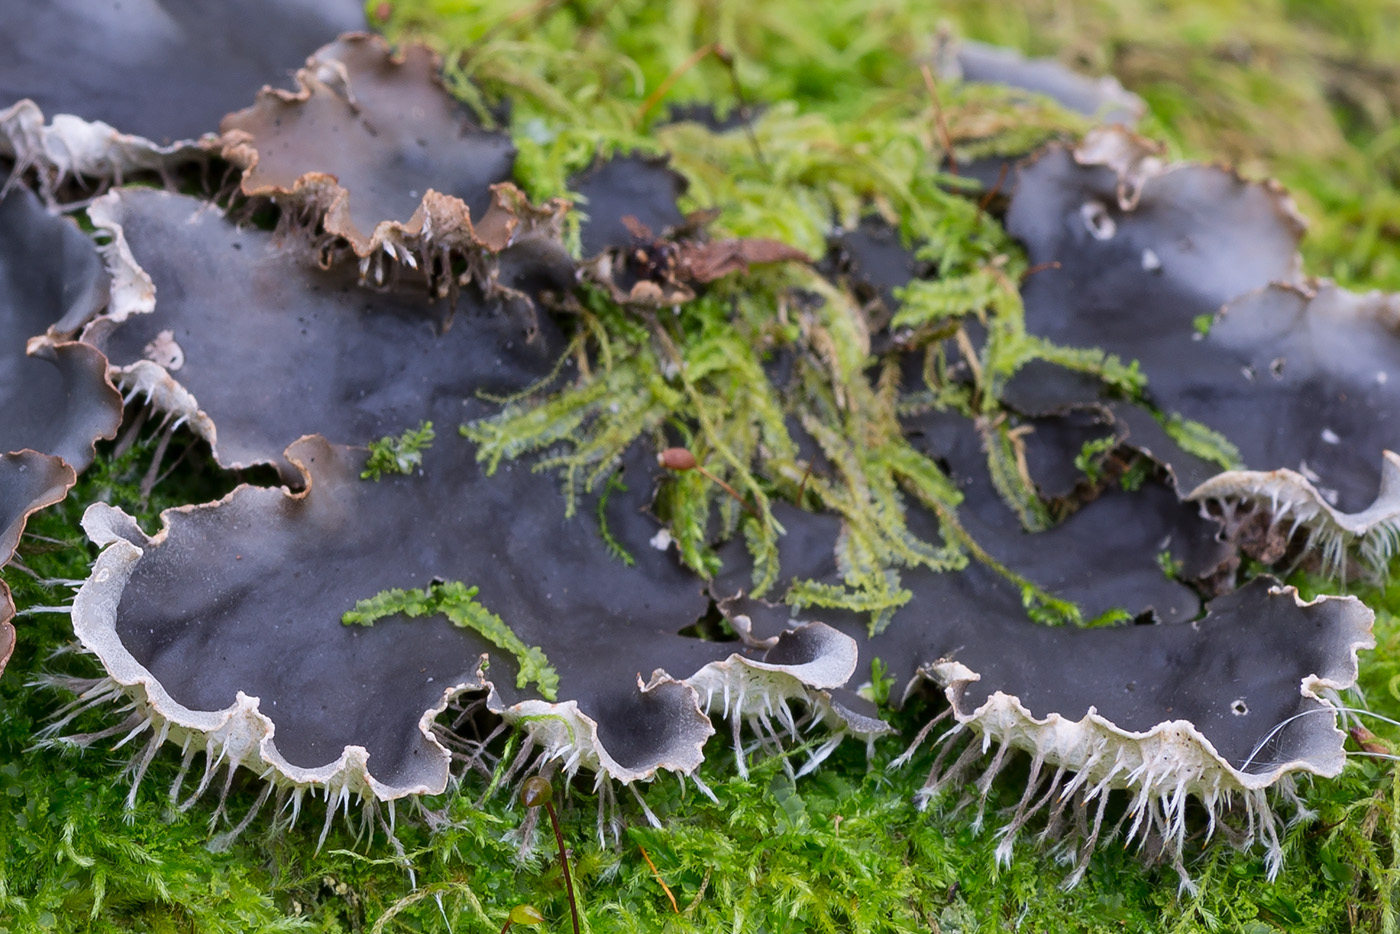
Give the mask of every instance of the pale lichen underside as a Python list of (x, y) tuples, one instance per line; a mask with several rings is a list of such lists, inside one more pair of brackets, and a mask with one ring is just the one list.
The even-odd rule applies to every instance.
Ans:
[[(207, 754), (201, 792), (221, 762), (249, 767), (276, 785), (298, 792), (316, 788), (335, 800), (347, 794), (385, 802), (409, 795), (441, 793), (449, 778), (450, 755), (433, 734), (431, 723), (462, 692), (485, 692), (491, 710), (524, 729), (547, 761), (556, 759), (569, 776), (583, 768), (597, 773), (598, 781), (651, 781), (661, 770), (691, 774), (702, 761), (701, 746), (714, 731), (706, 711), (717, 695), (723, 695), (726, 717), (766, 722), (778, 705), (783, 723), (795, 722), (785, 699), (806, 700), (814, 690), (832, 687), (848, 678), (856, 661), (853, 641), (817, 623), (804, 629), (835, 648), (811, 650), (780, 664), (733, 654), (679, 680), (658, 669), (637, 696), (644, 708), (665, 714), (665, 739), (659, 743), (625, 738), (630, 722), (611, 715), (603, 725), (614, 737), (613, 750), (600, 736), (600, 717), (571, 699), (558, 703), (529, 698), (509, 703), (486, 675), (487, 654), (483, 654), (471, 678), (447, 681), (439, 690), (439, 701), (418, 712), (417, 725), (425, 758), (378, 760), (363, 745), (346, 745), (335, 759), (312, 766), (293, 761), (279, 750), (277, 713), (265, 700), (239, 690), (231, 706), (214, 710), (188, 706), (177, 699), (148, 666), (134, 656), (121, 636), (123, 597), (146, 552), (181, 546), (169, 537), (172, 525), (147, 538), (122, 511), (100, 504), (91, 508), (83, 522), (88, 535), (104, 549), (72, 609), (75, 629), (84, 646), (101, 659), (112, 683), (90, 687), (95, 695), (121, 690), (131, 700), (131, 728), (151, 731), (153, 748), (168, 740)], [(308, 478), (306, 494), (242, 488), (223, 503), (177, 510), (168, 517), (217, 520), (221, 506), (243, 512), (239, 504), (334, 495)], [(312, 444), (293, 457), (325, 460), (323, 446)], [(319, 620), (333, 637), (339, 619)], [(764, 690), (754, 690), (753, 672), (759, 674)], [(386, 767), (395, 775), (391, 781), (381, 777)], [(243, 626), (258, 627), (258, 620), (244, 619)], [(628, 755), (618, 759), (619, 745)]]
[[(1125, 844), (1163, 841), (1186, 885), (1191, 883), (1180, 861), (1188, 826), (1186, 800), (1193, 797), (1206, 807), (1210, 820), (1207, 836), (1238, 799), (1246, 804), (1248, 846), (1258, 833), (1266, 847), (1270, 878), (1280, 870), (1284, 853), (1266, 791), (1287, 786), (1300, 775), (1335, 776), (1343, 769), (1345, 735), (1334, 723), (1340, 692), (1356, 685), (1359, 649), (1374, 648), (1373, 613), (1355, 598), (1320, 597), (1306, 604), (1292, 587), (1273, 590), (1271, 596), (1290, 599), (1302, 610), (1319, 607), (1333, 617), (1327, 667), (1303, 678), (1298, 688), (1302, 706), (1296, 716), (1308, 732), (1280, 757), (1276, 749), (1286, 721), (1265, 733), (1243, 762), (1225, 758), (1202, 729), (1187, 719), (1168, 719), (1146, 730), (1125, 729), (1091, 708), (1078, 720), (1056, 713), (1037, 715), (1010, 694), (997, 690), (974, 707), (965, 702), (965, 694), (982, 676), (956, 661), (940, 661), (919, 672), (943, 689), (958, 728), (969, 727), (979, 734), (958, 762), (945, 768), (936, 764), (922, 793), (929, 798), (940, 792), (968, 766), (993, 743), (1027, 750), (1033, 758), (1026, 791), (1003, 834), (997, 857), (1008, 860), (1016, 834), (1038, 809), (1059, 812), (1068, 798), (1077, 809), (1094, 808), (1092, 828), (1084, 838), (1072, 882), (1087, 868), (1083, 858), (1099, 838), (1109, 791), (1126, 788), (1131, 798), (1113, 836), (1126, 824)], [(1001, 769), (1004, 756), (999, 752), (977, 785), (984, 802), (991, 776)], [(1236, 716), (1249, 714), (1243, 698), (1233, 703)]]

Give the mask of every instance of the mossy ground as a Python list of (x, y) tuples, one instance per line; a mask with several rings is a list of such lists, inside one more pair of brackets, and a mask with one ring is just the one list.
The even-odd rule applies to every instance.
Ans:
[[(453, 64), (459, 87), (513, 93), (524, 182), (537, 194), (555, 194), (600, 146), (675, 149), (697, 204), (721, 204), (720, 229), (736, 235), (775, 236), (820, 253), (825, 216), (852, 218), (870, 195), (910, 233), (941, 243), (943, 265), (973, 277), (1005, 248), (968, 249), (968, 213), (919, 211), (940, 194), (919, 186), (919, 147), (941, 145), (929, 120), (925, 139), (902, 129), (930, 105), (913, 60), (942, 21), (965, 33), (1118, 75), (1153, 107), (1147, 128), (1183, 156), (1236, 162), (1248, 176), (1279, 176), (1314, 223), (1305, 251), (1309, 270), (1357, 287), (1400, 288), (1400, 80), (1391, 50), (1400, 47), (1400, 11), (1393, 2), (1031, 2), (894, 4), (765, 2), (463, 4), (409, 0), (390, 5), (389, 32), (425, 31), (445, 50), (463, 51), (489, 31), (491, 43)], [(777, 759), (762, 760), (741, 780), (717, 741), (702, 772), (718, 803), (665, 778), (643, 792), (664, 826), (654, 830), (624, 793), (620, 839), (598, 843), (594, 794), (576, 787), (561, 806), (586, 925), (594, 931), (1349, 931), (1394, 930), (1400, 870), (1400, 781), (1387, 761), (1356, 756), (1340, 778), (1304, 789), (1318, 819), (1289, 828), (1283, 874), (1270, 884), (1259, 852), (1236, 853), (1218, 842), (1191, 852), (1198, 896), (1179, 895), (1175, 876), (1111, 845), (1100, 848), (1082, 885), (1068, 893), (1051, 845), (1022, 841), (1009, 868), (995, 866), (995, 814), (978, 834), (974, 808), (956, 810), (956, 795), (921, 814), (911, 805), (932, 753), (889, 771), (903, 739), (877, 742), (873, 758), (847, 743), (816, 773), (793, 783)], [(399, 808), (400, 857), (381, 833), (365, 842), (338, 820), (319, 853), (316, 805), (290, 830), (263, 818), (221, 850), (209, 847), (215, 795), (178, 812), (166, 796), (179, 757), (157, 756), (131, 810), (119, 772), (132, 750), (35, 748), (36, 735), (64, 698), (30, 684), (44, 672), (96, 673), (87, 659), (50, 654), (72, 641), (65, 616), (34, 612), (17, 620), (21, 640), (0, 689), (0, 931), (497, 931), (517, 903), (538, 905), (554, 932), (568, 929), (568, 910), (548, 835), (519, 839), (524, 812), (502, 791), (476, 806), (486, 783), (469, 777), (461, 790), (424, 803), (434, 821)], [(19, 557), (41, 579), (81, 579), (92, 556), (75, 525), (84, 504), (104, 499), (151, 516), (160, 506), (213, 499), (236, 480), (207, 471), (198, 490), (158, 485), (149, 503), (139, 493), (153, 441), (116, 458), (109, 447), (69, 501), (34, 520)], [(680, 128), (652, 131), (648, 98), (696, 50), (717, 41), (731, 51), (745, 96), (768, 109), (758, 155), (743, 134), (716, 145)], [(1378, 612), (1378, 648), (1363, 658), (1362, 685), (1374, 711), (1400, 715), (1400, 583), (1364, 592)], [(711, 55), (675, 80), (666, 100), (737, 103), (728, 71)], [(67, 588), (7, 569), (20, 609), (63, 603)], [(999, 144), (1012, 148), (1071, 124), (1064, 114), (1034, 110), (1029, 131), (999, 122)], [(1000, 113), (994, 100), (948, 94), (949, 118)], [(1024, 762), (993, 784), (990, 809), (1016, 803)], [(252, 776), (236, 776), (227, 804), (236, 819), (258, 796)], [(906, 738), (939, 706), (933, 699), (892, 716)], [(99, 712), (75, 728), (108, 726)]]

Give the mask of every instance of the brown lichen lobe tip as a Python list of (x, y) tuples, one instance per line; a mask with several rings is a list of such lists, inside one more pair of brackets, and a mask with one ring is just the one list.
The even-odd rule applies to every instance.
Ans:
[(264, 84), (280, 81), (312, 51), (340, 33), (365, 28), (364, 4), (358, 0), (246, 0), (236, 3), (98, 0), (6, 5), (4, 53), (0, 58), (0, 148), (12, 154), (19, 165), (36, 165), (46, 197), (67, 194), (54, 189), (67, 177), (91, 179), (103, 183), (143, 172), (167, 173), (174, 165), (206, 158), (205, 144), (224, 114), (245, 104)]
[(0, 671), (2, 673), (12, 654), (15, 643), (15, 631), (11, 623), (7, 620), (0, 623)]
[(396, 56), (378, 36), (349, 35), (318, 51), (296, 77), (300, 88), (295, 94), (266, 88), (254, 106), (225, 117), (221, 125), (223, 156), (244, 170), (241, 188), (249, 196), (268, 196), (297, 205), (310, 217), (322, 216), (325, 232), (345, 238), (360, 257), (420, 238), (442, 238), (441, 217), (430, 223), (427, 215), (440, 213), (455, 201), (455, 226), (469, 232), (473, 223), (481, 223), (493, 205), (492, 186), (510, 181), (516, 152), (507, 134), (484, 130), (468, 117), (442, 84), (437, 56), (423, 45), (410, 45)]

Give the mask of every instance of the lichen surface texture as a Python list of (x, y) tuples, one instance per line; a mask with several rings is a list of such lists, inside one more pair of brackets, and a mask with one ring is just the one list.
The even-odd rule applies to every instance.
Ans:
[(228, 6), (163, 2), (10, 6), (0, 52), (0, 553), (0, 930), (502, 931), (519, 922), (602, 931), (1397, 930), (1400, 922), (1400, 775), (1392, 767), (1400, 669), (1394, 576), (1400, 532), (1400, 73), (1383, 50), (1400, 46), (1390, 0), (1356, 0), (1325, 15), (1259, 2), (1128, 11), (1091, 2), (1016, 5), (994, 23), (980, 6), (836, 3), (798, 13), (791, 4), (302, 0)]

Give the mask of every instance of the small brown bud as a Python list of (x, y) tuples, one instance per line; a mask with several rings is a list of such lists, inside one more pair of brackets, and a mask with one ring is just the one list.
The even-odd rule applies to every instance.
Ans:
[(685, 471), (695, 469), (698, 465), (696, 458), (688, 449), (681, 447), (671, 447), (660, 452), (657, 457), (658, 464), (667, 470), (678, 471)]
[(539, 776), (533, 776), (522, 783), (520, 794), (522, 803), (528, 808), (535, 808), (549, 803), (552, 799), (552, 784), (546, 779)]

